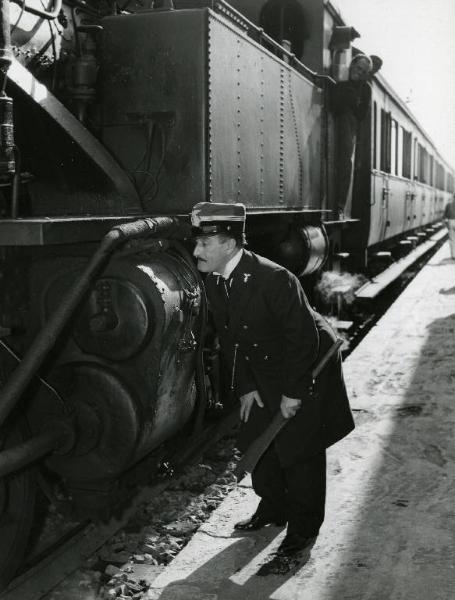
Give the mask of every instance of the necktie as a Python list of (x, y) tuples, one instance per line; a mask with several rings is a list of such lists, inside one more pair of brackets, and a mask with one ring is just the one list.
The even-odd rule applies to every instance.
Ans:
[(232, 274), (229, 278), (225, 278), (221, 276), (218, 277), (218, 283), (217, 283), (220, 289), (222, 296), (227, 304), (229, 301), (230, 296), (232, 287)]
[(221, 278), (222, 279), (222, 283), (221, 283), (224, 296), (226, 301), (229, 301), (230, 290), (231, 282), (232, 284), (232, 279), (228, 278), (229, 279)]

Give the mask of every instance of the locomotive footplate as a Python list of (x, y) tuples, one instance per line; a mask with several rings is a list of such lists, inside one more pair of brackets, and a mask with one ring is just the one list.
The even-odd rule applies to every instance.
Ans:
[(68, 217), (41, 217), (22, 219), (0, 219), (0, 237), (2, 246), (39, 246), (99, 241), (110, 229), (116, 225), (136, 220), (138, 215), (122, 216), (104, 216)]

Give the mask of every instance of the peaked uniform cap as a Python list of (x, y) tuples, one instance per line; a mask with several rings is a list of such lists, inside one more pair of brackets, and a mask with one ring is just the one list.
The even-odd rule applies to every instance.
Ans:
[(200, 202), (194, 206), (191, 215), (191, 220), (194, 235), (214, 235), (218, 233), (225, 233), (240, 234), (244, 233), (245, 229), (246, 210), (245, 205), (240, 203), (232, 204), (205, 202)]

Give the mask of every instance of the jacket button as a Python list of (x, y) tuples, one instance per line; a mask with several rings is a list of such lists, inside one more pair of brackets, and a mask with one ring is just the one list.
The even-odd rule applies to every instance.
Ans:
[(268, 360), (268, 355), (265, 355), (264, 358), (264, 360)]
[(245, 360), (248, 361), (249, 360), (249, 356), (245, 356)]
[(256, 347), (254, 348), (258, 347), (258, 344), (257, 343), (253, 343), (253, 347)]
[(243, 325), (243, 329), (246, 329), (244, 330), (248, 329), (248, 325)]

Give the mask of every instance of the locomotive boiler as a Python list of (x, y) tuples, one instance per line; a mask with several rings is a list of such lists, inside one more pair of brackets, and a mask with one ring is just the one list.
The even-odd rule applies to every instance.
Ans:
[(37, 485), (56, 485), (75, 509), (86, 513), (108, 506), (123, 473), (187, 424), (202, 400), (204, 375), (201, 355), (206, 310), (201, 279), (191, 259), (187, 215), (199, 201), (243, 202), (248, 210), (247, 232), (250, 246), (298, 273), (315, 277), (322, 267), (339, 268), (340, 254), (362, 268), (380, 247), (393, 247), (403, 235), (437, 221), (453, 188), (453, 172), (404, 104), (378, 74), (367, 83), (365, 113), (355, 124), (355, 141), (348, 163), (349, 186), (340, 201), (341, 154), (345, 105), (334, 99), (347, 81), (357, 32), (345, 23), (330, 3), (319, 0), (174, 0), (44, 0), (0, 0), (0, 61), (3, 89), (0, 102), (0, 587), (5, 585), (22, 562), (32, 526)]

